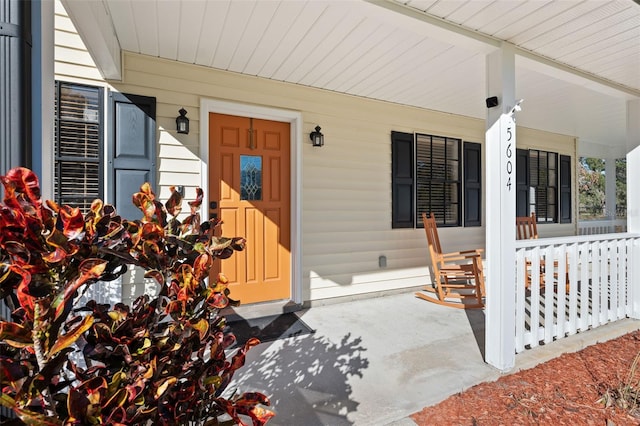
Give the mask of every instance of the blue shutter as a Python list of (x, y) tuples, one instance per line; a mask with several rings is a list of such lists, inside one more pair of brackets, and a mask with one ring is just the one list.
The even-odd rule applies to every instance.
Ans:
[(137, 192), (143, 183), (149, 182), (155, 192), (156, 178), (156, 102), (156, 98), (110, 92), (108, 162), (109, 170), (108, 179), (109, 194), (108, 201), (115, 205), (119, 214), (125, 218), (131, 220), (141, 218), (141, 213), (132, 203), (132, 195)]
[(415, 224), (414, 191), (414, 138), (413, 134), (392, 131), (391, 135), (392, 147), (392, 228), (413, 228)]

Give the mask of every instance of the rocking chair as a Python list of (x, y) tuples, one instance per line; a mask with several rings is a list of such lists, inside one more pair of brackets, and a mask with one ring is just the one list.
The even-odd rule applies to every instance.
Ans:
[(483, 268), (481, 250), (470, 250), (447, 253), (443, 253), (441, 247), (438, 235), (435, 216), (432, 212), (429, 218), (424, 212), (422, 216), (426, 233), (433, 270), (433, 284), (424, 287), (422, 292), (415, 293), (417, 297), (441, 305), (463, 309), (484, 307), (483, 297), (485, 292)]
[[(516, 217), (516, 239), (538, 239), (537, 222), (535, 211), (529, 216)], [(525, 270), (525, 288), (530, 290), (531, 284), (531, 267), (532, 263), (530, 259), (526, 259)], [(545, 285), (545, 270), (546, 262), (542, 259), (540, 262), (540, 290), (544, 289)], [(566, 291), (569, 292), (569, 264), (567, 259), (565, 270), (566, 276), (565, 275)], [(558, 267), (558, 262), (557, 260), (553, 262), (554, 274), (554, 281), (558, 281), (558, 275), (556, 271)]]

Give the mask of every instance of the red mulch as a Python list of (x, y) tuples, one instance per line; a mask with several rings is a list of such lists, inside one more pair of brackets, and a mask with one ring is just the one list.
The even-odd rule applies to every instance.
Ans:
[(632, 384), (632, 388), (640, 393), (640, 364), (630, 379), (634, 358), (640, 355), (640, 329), (616, 339), (590, 346), (576, 353), (568, 353), (530, 369), (504, 376), (493, 382), (479, 384), (461, 393), (454, 395), (438, 404), (424, 409), (410, 417), (419, 425), (559, 425), (640, 426), (640, 409), (634, 411), (617, 407), (615, 403), (607, 407), (599, 400), (608, 391), (615, 391), (625, 384)]

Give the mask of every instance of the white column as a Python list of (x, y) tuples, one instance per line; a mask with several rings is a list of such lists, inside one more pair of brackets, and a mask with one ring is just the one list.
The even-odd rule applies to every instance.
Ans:
[(640, 100), (627, 101), (627, 176), (626, 180), (627, 184), (627, 228), (629, 232), (640, 233), (640, 191), (637, 190), (638, 182), (640, 182)]
[[(637, 186), (640, 181), (640, 100), (627, 101), (627, 176), (626, 180), (627, 184), (627, 230), (631, 233), (640, 233), (640, 191), (638, 191)], [(640, 260), (640, 245), (634, 245), (635, 257), (635, 261), (631, 262), (632, 267), (631, 276), (631, 290), (630, 295), (632, 306), (632, 310), (630, 317), (640, 319), (640, 268), (637, 261)]]
[(33, 146), (32, 159), (32, 168), (39, 177), (42, 195), (43, 199), (53, 199), (54, 177), (53, 163), (54, 151), (54, 104), (55, 100), (54, 53), (54, 18), (55, 14), (53, 1), (32, 2), (32, 27), (33, 31), (32, 66), (32, 142)]
[(498, 96), (499, 105), (488, 109), (487, 116), (485, 145), (486, 159), (486, 198), (486, 260), (487, 264), (485, 322), (485, 350), (486, 362), (503, 371), (513, 368), (515, 364), (515, 168), (516, 133), (515, 124), (510, 113), (515, 103), (515, 54), (511, 45), (505, 44), (501, 49), (487, 56), (487, 97)]
[(616, 158), (605, 158), (605, 192), (606, 218), (610, 220), (616, 220)]

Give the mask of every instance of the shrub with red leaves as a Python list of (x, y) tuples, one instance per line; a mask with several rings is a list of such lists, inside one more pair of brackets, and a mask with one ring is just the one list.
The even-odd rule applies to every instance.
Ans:
[[(33, 425), (63, 425), (100, 424), (120, 425), (149, 424), (169, 425), (190, 424), (218, 425), (231, 423), (244, 425), (243, 419), (250, 419), (254, 425), (264, 425), (273, 416), (266, 396), (252, 392), (227, 397), (223, 394), (235, 371), (244, 364), (246, 352), (260, 341), (251, 339), (234, 353), (228, 349), (236, 342), (219, 311), (234, 301), (228, 298), (227, 280), (220, 275), (215, 283), (205, 281), (215, 258), (226, 258), (244, 247), (244, 238), (215, 237), (214, 232), (221, 222), (214, 220), (201, 223), (198, 211), (202, 201), (202, 190), (198, 188), (197, 199), (189, 203), (192, 211), (183, 221), (176, 219), (181, 212), (182, 196), (172, 188), (169, 200), (162, 206), (147, 183), (133, 197), (133, 202), (142, 212), (142, 220), (127, 220), (119, 216), (113, 206), (96, 199), (84, 216), (79, 209), (41, 201), (39, 183), (35, 174), (26, 168), (15, 168), (0, 178), (5, 188), (4, 202), (0, 204), (0, 296), (11, 310), (11, 318), (0, 318), (0, 404), (14, 411), (18, 421)], [(126, 272), (131, 264), (144, 269), (145, 277), (154, 279), (160, 289), (156, 297), (141, 296), (131, 306), (99, 304), (93, 301), (78, 307), (78, 296), (95, 282), (114, 280)]]

